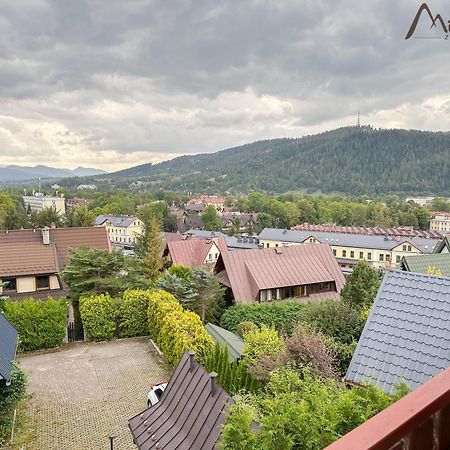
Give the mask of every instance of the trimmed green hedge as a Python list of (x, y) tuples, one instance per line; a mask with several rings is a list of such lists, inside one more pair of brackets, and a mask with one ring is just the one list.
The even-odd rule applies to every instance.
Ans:
[(237, 304), (227, 309), (223, 314), (221, 320), (221, 326), (232, 332), (236, 332), (238, 325), (243, 322), (251, 322), (260, 327), (264, 325), (275, 328), (280, 333), (284, 333), (291, 334), (295, 325), (302, 321), (306, 305), (301, 303), (290, 301), (285, 302), (267, 303)]
[(113, 299), (107, 294), (102, 294), (98, 295), (86, 296), (80, 298), (80, 313), (86, 338), (90, 340), (95, 341), (109, 340), (113, 338), (116, 330), (116, 313), (113, 304)]
[(172, 365), (176, 365), (185, 351), (192, 350), (196, 352), (196, 359), (201, 362), (206, 353), (213, 347), (213, 342), (206, 330), (200, 318), (196, 313), (189, 311), (183, 309), (174, 296), (164, 291), (159, 290), (152, 293), (149, 303), (148, 314), (149, 331), (156, 342), (160, 347), (167, 361)]
[(43, 301), (28, 298), (19, 301), (7, 300), (0, 302), (0, 307), (4, 315), (15, 327), (19, 334), (19, 350), (27, 351), (55, 347), (61, 345), (66, 333), (66, 324), (67, 304), (65, 299), (57, 300), (50, 299)]
[(0, 380), (0, 446), (3, 446), (5, 439), (11, 434), (13, 412), (19, 402), (23, 397), (25, 393), (26, 381), (26, 375), (18, 366), (14, 365), (10, 375), (11, 384), (7, 387), (5, 380)]
[(150, 291), (136, 290), (129, 290), (124, 293), (122, 301), (119, 304), (119, 314), (120, 336), (125, 337), (144, 336), (149, 334), (148, 320), (147, 316), (149, 301), (152, 295)]

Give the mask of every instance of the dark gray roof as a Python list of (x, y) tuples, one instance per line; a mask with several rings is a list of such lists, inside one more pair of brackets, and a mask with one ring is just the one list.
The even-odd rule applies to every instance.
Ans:
[(207, 323), (205, 327), (207, 331), (211, 336), (213, 340), (223, 346), (227, 346), (229, 357), (230, 363), (242, 357), (243, 356), (244, 342), (238, 335), (216, 325), (209, 323)]
[(435, 253), (431, 254), (423, 255), (408, 256), (402, 257), (401, 268), (410, 272), (421, 273), (427, 274), (431, 267), (439, 270), (441, 276), (450, 277), (450, 253)]
[(191, 355), (185, 352), (176, 368), (159, 403), (137, 415), (129, 420), (129, 426), (135, 442), (139, 450), (161, 449), (168, 450), (195, 449), (210, 450), (214, 449), (219, 436), (221, 427), (225, 422), (226, 418), (224, 413), (227, 406), (234, 402), (229, 396), (194, 359)]
[(254, 249), (258, 248), (259, 241), (259, 237), (243, 237), (229, 236), (221, 232), (217, 231), (198, 230), (194, 229), (191, 229), (182, 234), (188, 235), (189, 234), (201, 239), (208, 239), (219, 236), (224, 237), (227, 244), (228, 250), (247, 249)]
[(437, 245), (442, 241), (439, 239), (434, 239), (415, 237), (395, 237), (391, 236), (387, 237), (380, 235), (368, 235), (344, 233), (332, 232), (324, 232), (289, 230), (266, 228), (259, 235), (260, 240), (273, 240), (285, 242), (302, 242), (309, 237), (312, 236), (319, 240), (321, 243), (338, 246), (345, 246), (359, 248), (364, 248), (385, 250), (389, 250), (403, 243), (408, 242), (414, 245), (424, 253), (432, 253)]
[(107, 219), (113, 226), (118, 227), (127, 227), (131, 225), (134, 221), (139, 220), (138, 218), (134, 216), (120, 215), (100, 215), (95, 218), (95, 225), (98, 225), (96, 226), (103, 224)]
[(10, 379), (10, 375), (15, 357), (18, 337), (18, 333), (12, 324), (0, 313), (0, 379), (4, 379), (8, 381)]
[(386, 273), (348, 369), (345, 379), (358, 383), (368, 381), (391, 394), (395, 385), (403, 381), (413, 390), (437, 374), (450, 366), (450, 278), (439, 277), (394, 270)]

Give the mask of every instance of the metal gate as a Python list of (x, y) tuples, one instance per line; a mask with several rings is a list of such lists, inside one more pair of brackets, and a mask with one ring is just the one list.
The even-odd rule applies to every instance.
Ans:
[(81, 341), (85, 340), (84, 339), (84, 332), (83, 327), (81, 322), (77, 322), (71, 321), (73, 322), (68, 322), (67, 329), (68, 342)]

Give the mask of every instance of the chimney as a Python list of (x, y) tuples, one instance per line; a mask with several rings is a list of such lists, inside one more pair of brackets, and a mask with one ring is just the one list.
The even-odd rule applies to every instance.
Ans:
[(46, 227), (42, 229), (42, 233), (43, 243), (45, 245), (49, 245), (50, 243), (50, 228), (48, 227)]
[(216, 372), (212, 372), (208, 375), (210, 376), (211, 388), (211, 396), (214, 397), (217, 391), (217, 385), (215, 381), (215, 380), (218, 375)]
[(195, 363), (194, 355), (195, 357), (195, 351), (192, 351), (192, 350), (188, 352), (189, 358), (189, 371), (191, 372), (193, 371), (195, 366), (194, 361)]

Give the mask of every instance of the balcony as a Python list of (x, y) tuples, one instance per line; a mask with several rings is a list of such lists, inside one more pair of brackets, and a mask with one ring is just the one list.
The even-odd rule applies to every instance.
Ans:
[(450, 368), (433, 378), (416, 390), (409, 394), (326, 448), (326, 450), (450, 450)]

